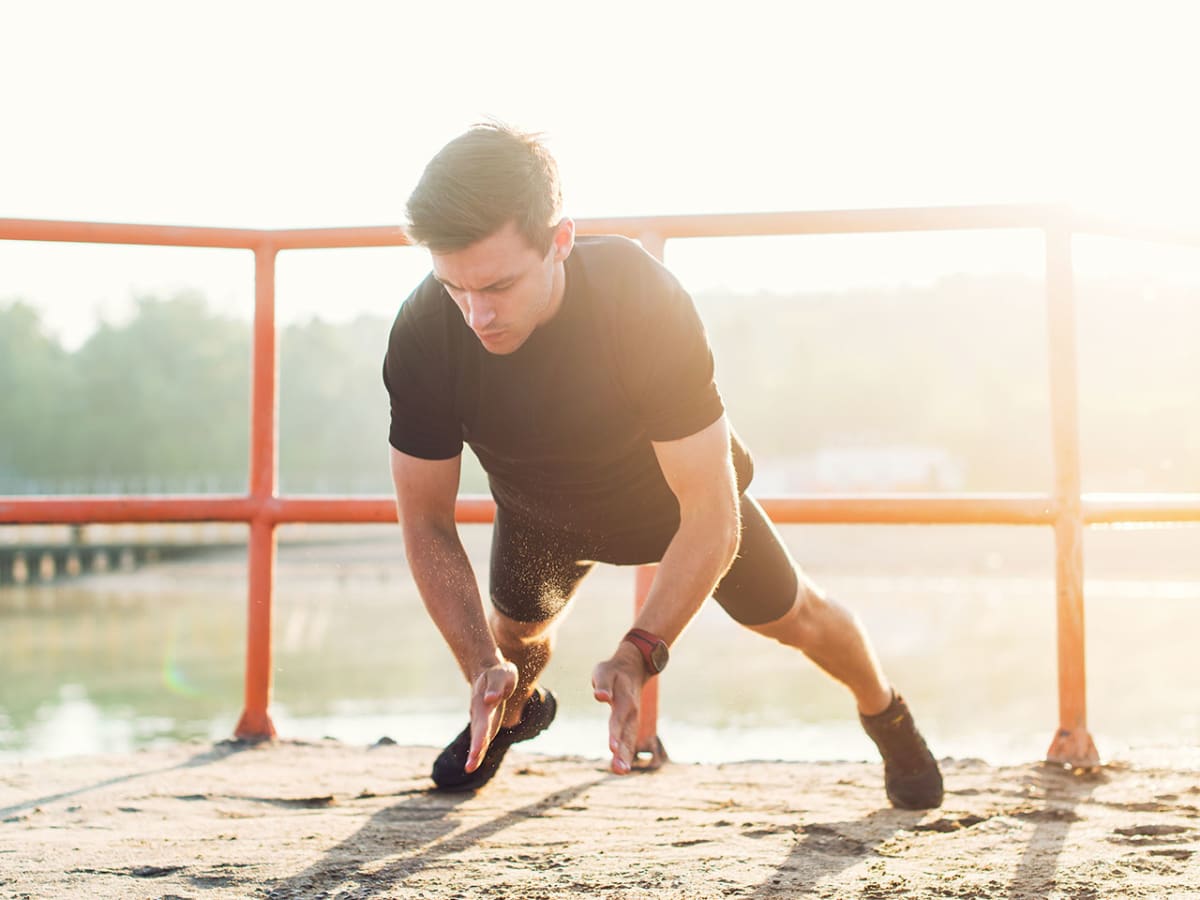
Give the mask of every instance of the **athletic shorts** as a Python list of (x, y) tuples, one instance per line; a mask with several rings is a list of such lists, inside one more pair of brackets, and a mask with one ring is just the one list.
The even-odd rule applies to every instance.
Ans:
[[(538, 525), (502, 509), (497, 509), (491, 548), (490, 589), (492, 603), (500, 613), (519, 622), (543, 622), (554, 618), (561, 612), (597, 561), (619, 565), (643, 565), (660, 561), (677, 528), (625, 535), (611, 540), (587, 538)], [(778, 619), (792, 607), (798, 586), (796, 569), (775, 528), (753, 497), (743, 494), (740, 501), (742, 529), (739, 553), (712, 595), (735, 620), (745, 625), (759, 625)]]

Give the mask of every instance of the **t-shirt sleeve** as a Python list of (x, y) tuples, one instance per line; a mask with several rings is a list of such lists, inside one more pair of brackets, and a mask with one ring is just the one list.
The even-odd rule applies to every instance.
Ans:
[(462, 430), (455, 411), (453, 370), (448, 335), (439, 326), (441, 320), (435, 315), (412, 309), (415, 296), (406, 300), (393, 326), (383, 367), (383, 380), (390, 399), (390, 420), (389, 443), (395, 449), (415, 457), (434, 460), (453, 458), (463, 452)]
[(670, 441), (690, 436), (715, 422), (724, 413), (724, 406), (714, 380), (714, 362), (706, 332), (691, 297), (668, 271), (652, 259), (636, 293), (637, 313), (630, 317), (637, 325), (625, 334), (634, 351), (630, 367), (632, 386), (645, 432), (652, 441)]

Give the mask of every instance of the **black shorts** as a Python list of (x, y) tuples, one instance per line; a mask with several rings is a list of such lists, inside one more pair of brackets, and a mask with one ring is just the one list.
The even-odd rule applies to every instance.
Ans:
[[(540, 526), (498, 508), (493, 531), (490, 570), (490, 592), (493, 605), (503, 615), (520, 622), (544, 622), (558, 616), (596, 562), (624, 565), (654, 564), (661, 559), (676, 529), (628, 535), (611, 541), (599, 541)], [(712, 595), (733, 618), (744, 625), (759, 625), (778, 619), (792, 607), (798, 586), (797, 572), (781, 538), (757, 502), (747, 495), (741, 497), (742, 534), (738, 555)]]

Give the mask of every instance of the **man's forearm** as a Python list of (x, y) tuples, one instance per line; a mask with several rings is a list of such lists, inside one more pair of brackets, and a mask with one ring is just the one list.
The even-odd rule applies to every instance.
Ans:
[[(661, 561), (645, 604), (636, 617), (635, 625), (656, 634), (668, 643), (675, 641), (731, 564), (738, 546), (737, 508), (717, 496), (712, 504), (682, 513), (680, 525)], [(638, 718), (641, 689), (651, 675), (640, 653), (631, 642), (621, 641), (612, 657), (599, 663), (593, 671), (592, 682), (595, 699), (611, 706), (609, 722), (609, 748), (613, 755), (611, 766), (613, 773), (629, 774), (637, 753)]]
[(455, 656), (468, 682), (472, 684), (481, 671), (503, 660), (488, 624), (473, 571), (456, 530), (433, 527), (422, 527), (405, 533), (406, 554), (413, 576), (427, 611)]

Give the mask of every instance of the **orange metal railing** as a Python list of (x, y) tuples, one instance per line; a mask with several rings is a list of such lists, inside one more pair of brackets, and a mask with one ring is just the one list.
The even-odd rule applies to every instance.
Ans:
[[(1056, 544), (1059, 723), (1046, 757), (1052, 761), (1085, 767), (1099, 761), (1086, 718), (1082, 529), (1090, 523), (1200, 521), (1200, 494), (1081, 494), (1072, 239), (1075, 234), (1101, 235), (1200, 247), (1200, 233), (1081, 215), (1057, 206), (987, 206), (593, 219), (576, 222), (580, 233), (615, 233), (634, 238), (661, 259), (666, 240), (691, 237), (837, 234), (983, 229), (1036, 229), (1044, 234), (1054, 472), (1054, 485), (1047, 494), (832, 495), (760, 497), (767, 514), (780, 523), (1020, 524), (1053, 526)], [(271, 682), (271, 629), (277, 525), (292, 522), (359, 523), (396, 521), (391, 497), (324, 498), (278, 496), (275, 259), (283, 250), (405, 245), (406, 239), (398, 227), (273, 230), (202, 228), (0, 219), (0, 239), (243, 249), (255, 253), (255, 307), (249, 491), (246, 495), (139, 497), (0, 497), (0, 524), (47, 524), (221, 521), (250, 525), (248, 626), (244, 709), (235, 733), (246, 740), (270, 737), (276, 733), (268, 712)], [(656, 747), (657, 692), (654, 681), (644, 703), (638, 748), (653, 753)], [(494, 509), (489, 497), (462, 496), (457, 505), (459, 522), (490, 523)], [(648, 569), (638, 576), (639, 599), (649, 584)]]

